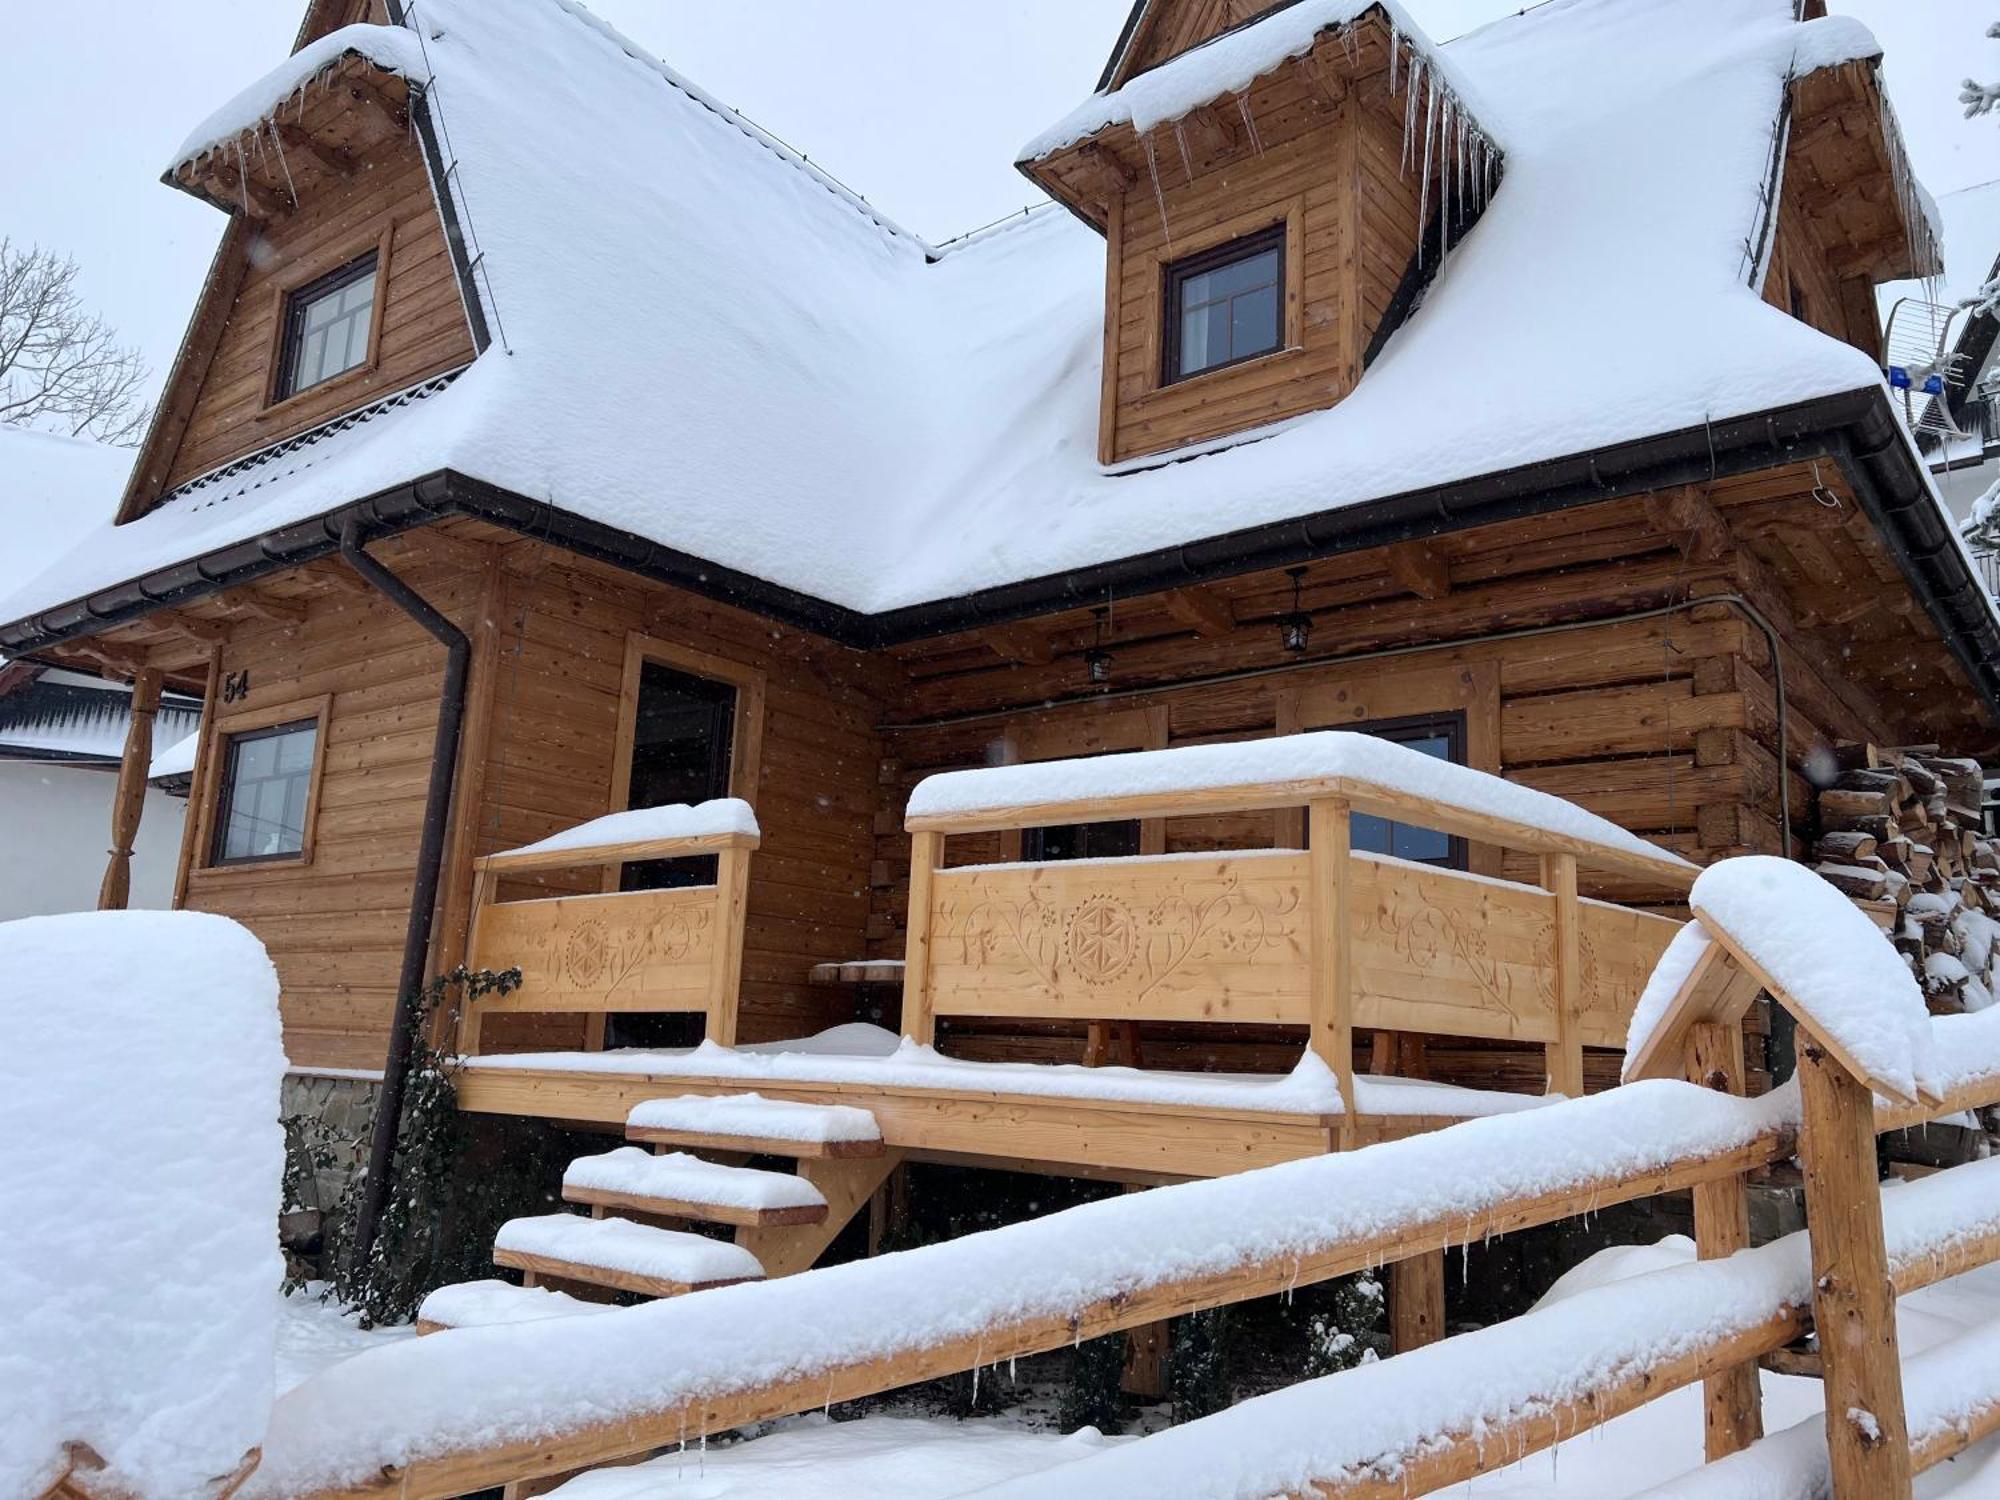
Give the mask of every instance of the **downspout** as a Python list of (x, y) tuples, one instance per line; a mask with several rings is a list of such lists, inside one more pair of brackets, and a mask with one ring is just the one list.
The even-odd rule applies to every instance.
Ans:
[(374, 1114), (369, 1159), (355, 1227), (354, 1264), (361, 1267), (370, 1256), (392, 1177), (394, 1153), (404, 1098), (407, 1053), (426, 972), (458, 756), (470, 655), (470, 640), (450, 620), (361, 548), (358, 518), (350, 517), (342, 527), (339, 552), (354, 572), (446, 647), (447, 655), (395, 1008), (384, 1066), (382, 1091)]

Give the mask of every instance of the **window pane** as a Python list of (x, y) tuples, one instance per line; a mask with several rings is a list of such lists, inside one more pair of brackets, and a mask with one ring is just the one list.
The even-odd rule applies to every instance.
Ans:
[(366, 362), (378, 276), (373, 255), (365, 258), (361, 273), (316, 291), (310, 287), (296, 294), (287, 316), (292, 330), (285, 388), (287, 395), (302, 391)]
[(1251, 256), (1244, 260), (1217, 268), (1208, 275), (1213, 285), (1209, 296), (1218, 297), (1237, 294), (1251, 289), (1275, 284), (1278, 258), (1276, 250), (1269, 250)]
[(1205, 368), (1218, 357), (1211, 354), (1209, 319), (1204, 312), (1198, 311), (1184, 315), (1182, 322), (1180, 369), (1182, 373), (1191, 373)]
[(1235, 298), (1231, 304), (1231, 358), (1238, 358), (1275, 348), (1278, 344), (1277, 319), (1277, 299), (1275, 287), (1266, 287)]
[(311, 722), (232, 737), (225, 751), (225, 778), (214, 857), (221, 861), (291, 855), (303, 850), (306, 812), (318, 727)]

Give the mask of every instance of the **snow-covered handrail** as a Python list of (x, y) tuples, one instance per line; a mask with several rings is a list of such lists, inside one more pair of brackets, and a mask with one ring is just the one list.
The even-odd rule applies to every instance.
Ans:
[[(568, 1012), (600, 1017), (610, 1012), (703, 1011), (706, 1038), (726, 1047), (735, 1043), (750, 855), (761, 839), (754, 811), (741, 799), (727, 798), (612, 813), (523, 846), (477, 859), (465, 964), (476, 970), (520, 969), (522, 982), (509, 992), (488, 994), (468, 1007), (460, 1020), (459, 1049), (475, 1055), (488, 1017), (513, 1012)], [(547, 871), (706, 855), (716, 857), (713, 883), (664, 889), (498, 901), (500, 881)]]
[(1564, 799), (1370, 735), (1344, 731), (1323, 732), (940, 773), (919, 782), (907, 806), (906, 827), (913, 832), (971, 833), (1083, 821), (1200, 815), (1298, 807), (1322, 799), (1343, 800), (1354, 810), (1528, 853), (1569, 854), (1588, 866), (1647, 880), (1676, 891), (1688, 889), (1700, 867)]

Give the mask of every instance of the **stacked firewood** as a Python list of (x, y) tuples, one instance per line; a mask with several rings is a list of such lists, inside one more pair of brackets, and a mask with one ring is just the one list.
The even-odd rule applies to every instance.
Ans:
[(1940, 755), (1936, 746), (1889, 748), (1850, 744), (1832, 751), (1831, 780), (1818, 794), (1820, 832), (1811, 851), (1817, 872), (1855, 900), (1869, 904), (1922, 984), (1932, 1012), (1940, 1014), (1987, 1008), (2000, 991), (1995, 969), (2000, 928), (2000, 842), (1983, 831), (1984, 775), (1977, 761)]

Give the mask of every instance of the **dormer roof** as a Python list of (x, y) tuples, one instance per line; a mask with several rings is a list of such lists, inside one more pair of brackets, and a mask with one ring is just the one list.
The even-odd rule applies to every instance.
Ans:
[[(0, 646), (53, 638), (160, 594), (150, 580), (199, 557), (254, 555), (270, 533), (312, 539), (323, 517), (446, 471), (624, 539), (636, 550), (785, 589), (854, 619), (1177, 549), (1226, 553), (1230, 534), (1375, 505), (1408, 493), (1881, 384), (1871, 358), (1765, 303), (1759, 262), (1789, 84), (1798, 73), (1870, 60), (1880, 49), (1846, 18), (1796, 23), (1791, 0), (1569, 0), (1532, 9), (1421, 55), (1507, 157), (1506, 184), (1422, 304), (1340, 405), (1122, 474), (1096, 463), (1104, 284), (1103, 242), (1069, 214), (1046, 209), (956, 244), (933, 246), (908, 233), (569, 0), (424, 0), (426, 82), (413, 108), (448, 125), (471, 284), (494, 339), (462, 374), (184, 484), (136, 520), (108, 524), (0, 607)], [(1291, 27), (1389, 6), (1303, 0), (1270, 19)]]

